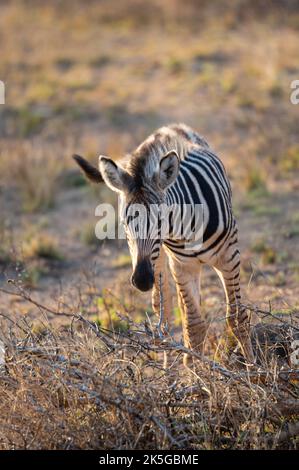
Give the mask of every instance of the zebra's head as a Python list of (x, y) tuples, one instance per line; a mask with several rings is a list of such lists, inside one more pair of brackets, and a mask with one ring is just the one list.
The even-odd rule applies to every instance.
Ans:
[(166, 192), (170, 185), (174, 183), (179, 171), (179, 158), (175, 150), (166, 153), (162, 158), (155, 154), (150, 158), (131, 158), (125, 168), (119, 165), (109, 158), (101, 156), (99, 160), (99, 170), (93, 167), (81, 157), (73, 156), (90, 180), (97, 182), (105, 182), (108, 187), (119, 194), (121, 207), (120, 209), (121, 219), (126, 235), (132, 261), (133, 272), (131, 278), (132, 285), (142, 291), (148, 291), (153, 287), (154, 281), (155, 262), (159, 255), (162, 242), (161, 229), (161, 206), (166, 203)]

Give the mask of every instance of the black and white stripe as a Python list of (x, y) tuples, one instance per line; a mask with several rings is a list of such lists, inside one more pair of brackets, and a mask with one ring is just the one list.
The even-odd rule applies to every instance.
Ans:
[[(249, 336), (249, 322), (247, 314), (241, 304), (240, 283), (240, 254), (238, 246), (238, 231), (232, 208), (232, 191), (224, 165), (219, 158), (211, 149), (206, 141), (193, 130), (182, 124), (176, 124), (159, 129), (140, 146), (128, 166), (129, 171), (137, 178), (142, 188), (152, 191), (152, 179), (156, 165), (156, 160), (162, 158), (164, 154), (172, 149), (177, 150), (180, 160), (179, 172), (175, 181), (166, 191), (166, 203), (170, 206), (175, 204), (179, 206), (201, 204), (203, 209), (203, 238), (201, 247), (193, 251), (186, 248), (183, 240), (170, 237), (163, 241), (163, 246), (168, 256), (172, 274), (177, 286), (179, 302), (183, 315), (183, 320), (185, 343), (191, 347), (202, 349), (205, 333), (205, 326), (200, 318), (200, 308), (198, 284), (201, 264), (205, 263), (215, 268), (220, 277), (224, 287), (228, 306), (227, 313), (227, 324), (240, 342), (245, 356), (251, 361), (253, 357)], [(160, 246), (158, 241), (152, 241), (151, 252), (154, 263), (160, 254)], [(149, 191), (146, 198), (148, 204), (154, 202)], [(145, 244), (148, 253), (150, 243)]]
[[(227, 325), (239, 342), (246, 358), (252, 362), (253, 356), (249, 333), (249, 318), (241, 303), (240, 280), (240, 254), (238, 246), (238, 228), (233, 214), (231, 187), (223, 163), (201, 136), (184, 124), (174, 124), (159, 129), (151, 135), (131, 154), (119, 165), (107, 157), (100, 157), (98, 171), (81, 157), (75, 156), (76, 161), (90, 179), (95, 182), (104, 182), (113, 190), (120, 194), (125, 215), (124, 220), (133, 267), (132, 282), (134, 286), (143, 291), (153, 288), (153, 310), (159, 314), (161, 307), (160, 287), (163, 289), (163, 310), (168, 321), (171, 313), (171, 296), (168, 284), (167, 258), (176, 285), (178, 300), (182, 313), (185, 346), (202, 351), (206, 332), (206, 326), (200, 315), (200, 292), (199, 283), (202, 264), (207, 264), (213, 267), (218, 273), (223, 284), (227, 302)], [(200, 203), (203, 212), (202, 243), (186, 248), (186, 243), (172, 231), (165, 237), (159, 235), (156, 237), (134, 238), (129, 209), (136, 204), (141, 204), (149, 212), (152, 205), (163, 205), (181, 207), (188, 205), (196, 209)], [(172, 224), (174, 225), (177, 214), (172, 215)], [(192, 217), (191, 226), (195, 223)]]

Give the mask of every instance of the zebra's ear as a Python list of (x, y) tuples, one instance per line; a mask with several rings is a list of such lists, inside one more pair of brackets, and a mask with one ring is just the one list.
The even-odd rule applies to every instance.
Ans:
[(103, 182), (103, 179), (100, 172), (97, 169), (81, 156), (75, 154), (74, 156), (73, 154), (73, 158), (80, 167), (86, 176), (89, 180), (95, 183), (99, 183)]
[(159, 182), (159, 186), (164, 190), (172, 184), (175, 180), (178, 174), (179, 170), (179, 158), (177, 152), (174, 150), (172, 150), (161, 159), (160, 163)]
[(104, 181), (108, 187), (114, 191), (119, 192), (124, 192), (128, 190), (130, 186), (130, 182), (131, 178), (129, 174), (115, 163), (112, 159), (104, 156), (99, 156), (99, 170), (101, 174)]

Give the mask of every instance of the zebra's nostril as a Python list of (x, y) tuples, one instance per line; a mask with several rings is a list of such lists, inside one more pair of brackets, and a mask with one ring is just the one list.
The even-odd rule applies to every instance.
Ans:
[(139, 290), (144, 292), (149, 290), (152, 289), (154, 282), (154, 276), (153, 269), (149, 260), (148, 259), (144, 259), (138, 263), (131, 277), (131, 284)]

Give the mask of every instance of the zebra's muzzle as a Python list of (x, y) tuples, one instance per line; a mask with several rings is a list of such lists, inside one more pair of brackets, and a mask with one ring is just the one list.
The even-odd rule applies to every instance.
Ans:
[(138, 262), (132, 275), (131, 280), (132, 285), (139, 290), (144, 292), (152, 289), (154, 282), (154, 272), (150, 260), (146, 258)]

